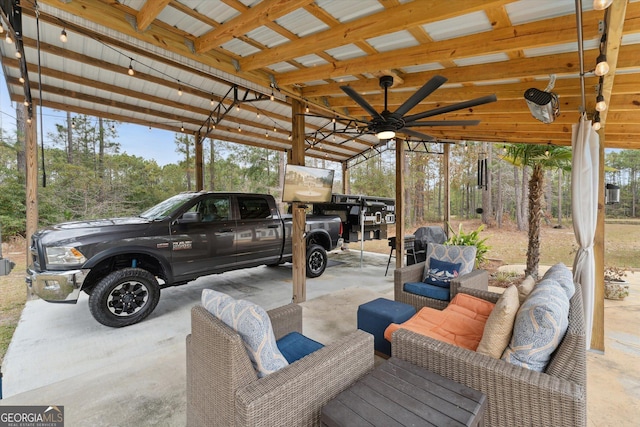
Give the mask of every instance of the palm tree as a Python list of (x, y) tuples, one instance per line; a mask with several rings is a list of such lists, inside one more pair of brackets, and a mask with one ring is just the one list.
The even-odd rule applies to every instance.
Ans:
[(571, 163), (571, 150), (567, 147), (548, 145), (514, 144), (507, 147), (507, 153), (501, 158), (517, 166), (527, 166), (531, 168), (531, 175), (529, 180), (528, 229), (528, 243), (525, 275), (531, 275), (537, 279), (540, 254), (540, 224), (543, 212), (544, 188), (544, 168), (558, 168), (569, 171)]

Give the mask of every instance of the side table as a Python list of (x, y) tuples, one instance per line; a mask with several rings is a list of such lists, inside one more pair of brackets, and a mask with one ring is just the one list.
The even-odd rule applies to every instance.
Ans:
[(321, 409), (321, 425), (330, 427), (343, 426), (419, 426), (423, 425), (452, 426), (482, 426), (487, 404), (486, 396), (482, 393), (405, 361), (392, 357), (331, 400)]

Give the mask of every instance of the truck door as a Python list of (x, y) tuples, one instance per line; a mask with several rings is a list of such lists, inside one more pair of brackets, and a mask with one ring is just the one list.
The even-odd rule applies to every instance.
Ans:
[(185, 275), (189, 276), (209, 274), (230, 269), (235, 264), (236, 258), (235, 236), (236, 228), (232, 213), (231, 205), (229, 196), (212, 194), (197, 200), (172, 226), (172, 257), (174, 268), (174, 275), (179, 276)]
[(284, 237), (284, 231), (283, 224), (276, 210), (270, 206), (268, 199), (259, 195), (237, 195), (237, 205), (239, 212), (239, 218), (237, 224), (236, 234), (237, 262), (241, 265), (256, 265), (277, 263), (280, 259)]

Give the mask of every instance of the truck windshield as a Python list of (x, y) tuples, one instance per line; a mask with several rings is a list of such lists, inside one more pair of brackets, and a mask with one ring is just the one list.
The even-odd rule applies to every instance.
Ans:
[(140, 217), (151, 220), (157, 220), (165, 218), (168, 216), (187, 201), (197, 196), (195, 193), (181, 193), (163, 201), (144, 212), (140, 214)]

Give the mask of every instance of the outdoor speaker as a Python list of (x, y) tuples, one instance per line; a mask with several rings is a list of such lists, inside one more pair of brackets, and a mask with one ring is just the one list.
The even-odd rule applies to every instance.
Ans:
[(547, 92), (534, 88), (530, 88), (525, 91), (524, 96), (526, 102), (534, 118), (544, 123), (552, 123), (559, 114), (558, 95), (552, 92)]

